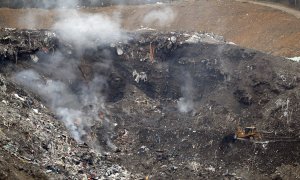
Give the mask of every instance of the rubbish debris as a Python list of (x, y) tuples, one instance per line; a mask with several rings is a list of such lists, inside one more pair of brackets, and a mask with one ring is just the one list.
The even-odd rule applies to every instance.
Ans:
[(175, 36), (172, 36), (170, 39), (170, 40), (172, 43), (176, 43), (177, 39)]
[(208, 166), (210, 167), (204, 168), (209, 171), (215, 172), (217, 170), (212, 166)]
[(117, 50), (117, 54), (120, 55), (118, 56), (123, 55), (123, 53), (124, 53), (122, 49), (118, 47)]
[(39, 113), (38, 109), (32, 109), (36, 114), (40, 114)]
[(194, 44), (202, 42), (212, 43), (221, 44), (219, 43), (224, 43), (225, 41), (223, 37), (221, 36), (216, 35), (212, 33), (204, 33), (202, 34), (198, 33), (194, 33), (193, 35), (188, 38), (185, 42), (187, 43)]
[(34, 63), (37, 63), (39, 59), (35, 54), (33, 54), (29, 56), (31, 57), (31, 58)]
[(141, 80), (142, 81), (146, 82), (147, 80), (147, 76), (145, 72), (142, 72), (138, 73), (135, 69), (132, 74), (132, 75), (135, 79), (135, 80), (138, 84)]
[(289, 58), (286, 58), (293, 61), (300, 62), (300, 57), (293, 57)]
[(14, 94), (14, 97), (22, 101), (25, 101), (25, 99), (21, 97), (17, 94)]

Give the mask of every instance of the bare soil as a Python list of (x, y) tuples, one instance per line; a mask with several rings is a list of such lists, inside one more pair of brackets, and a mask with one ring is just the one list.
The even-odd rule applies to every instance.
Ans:
[[(171, 7), (177, 15), (176, 19), (165, 26), (161, 27), (156, 24), (147, 24), (143, 23), (143, 17), (149, 12), (160, 8), (165, 5), (156, 5), (125, 6), (115, 6), (100, 8), (91, 8), (81, 10), (86, 12), (97, 13), (112, 14), (116, 12), (120, 12), (121, 22), (124, 28), (128, 30), (134, 30), (140, 28), (141, 25), (150, 27), (164, 31), (201, 31), (212, 32), (224, 36), (227, 41), (231, 41), (242, 46), (259, 50), (270, 54), (288, 57), (300, 56), (300, 20), (293, 15), (271, 7), (262, 6), (262, 5), (229, 0), (222, 1), (212, 0), (203, 0), (196, 1), (192, 0), (173, 2), (172, 4), (165, 4)], [(51, 26), (57, 19), (58, 10), (24, 9), (12, 9), (2, 8), (0, 11), (0, 27), (31, 28), (51, 28)], [(34, 16), (33, 20), (28, 14), (29, 13)], [(33, 23), (28, 23), (28, 17)]]

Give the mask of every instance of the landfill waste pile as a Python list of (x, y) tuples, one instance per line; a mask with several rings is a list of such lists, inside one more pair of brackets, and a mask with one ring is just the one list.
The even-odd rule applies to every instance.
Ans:
[[(46, 30), (22, 30), (5, 28), (0, 30), (0, 94), (1, 98), (0, 107), (0, 175), (1, 179), (273, 179), (295, 179), (300, 177), (300, 125), (299, 121), (300, 111), (300, 86), (300, 63), (286, 59), (243, 48), (228, 42), (222, 37), (212, 33), (190, 32), (172, 32), (142, 31), (126, 33), (126, 37), (119, 41), (107, 44), (99, 43), (96, 39), (84, 49), (78, 49), (77, 45), (62, 38), (58, 32)], [(265, 134), (256, 141), (235, 139), (236, 127), (250, 127)], [(269, 138), (279, 136), (283, 138)]]

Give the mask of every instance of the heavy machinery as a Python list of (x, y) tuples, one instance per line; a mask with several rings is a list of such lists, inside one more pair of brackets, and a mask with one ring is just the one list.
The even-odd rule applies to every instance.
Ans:
[(248, 139), (251, 140), (261, 140), (262, 138), (261, 132), (260, 134), (256, 129), (256, 127), (252, 126), (248, 127), (246, 127), (243, 129), (240, 127), (238, 127), (236, 132), (235, 135), (235, 139), (239, 139), (244, 140)]
[(298, 135), (292, 135), (286, 136), (286, 134), (280, 134), (272, 132), (258, 131), (257, 131), (256, 127), (252, 126), (248, 127), (246, 127), (243, 129), (240, 127), (238, 127), (235, 133), (234, 138), (236, 140), (246, 140), (250, 141), (254, 143), (260, 143), (264, 144), (267, 143), (286, 142), (299, 142), (300, 140), (300, 136)]

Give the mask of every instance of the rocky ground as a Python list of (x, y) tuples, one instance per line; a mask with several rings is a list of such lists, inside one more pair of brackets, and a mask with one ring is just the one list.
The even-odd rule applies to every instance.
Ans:
[[(40, 31), (1, 29), (1, 122), (0, 126), (1, 148), (1, 179), (8, 179), (150, 179), (299, 179), (299, 152), (300, 146), (298, 117), (299, 113), (299, 64), (286, 59), (239, 47), (225, 41), (223, 37), (210, 33), (181, 32), (167, 33), (148, 31), (128, 33), (127, 39), (114, 44), (98, 45), (96, 40), (94, 46), (79, 53), (74, 45), (62, 40), (55, 32), (44, 30)], [(47, 86), (55, 81), (64, 83), (76, 97), (82, 93), (80, 87), (86, 87), (88, 92), (92, 92), (94, 79), (100, 76), (105, 79), (104, 85), (97, 81), (97, 85), (103, 87), (95, 90), (104, 100), (103, 104), (94, 104), (92, 100), (80, 107), (79, 112), (86, 112), (82, 118), (91, 124), (87, 124), (73, 117), (67, 122), (63, 114), (58, 114), (55, 106), (73, 105), (69, 103), (54, 103), (47, 94), (52, 94), (51, 86)], [(242, 141), (234, 139), (233, 134), (238, 126), (244, 127), (252, 125), (265, 134), (261, 141)], [(61, 70), (52, 71), (45, 69), (56, 54), (60, 54), (62, 66), (72, 63), (73, 76), (59, 76)], [(30, 82), (26, 73), (30, 70), (35, 71), (41, 78), (34, 78)], [(80, 143), (73, 135), (83, 127), (85, 132), (79, 137)], [(96, 118), (94, 112), (96, 108)]]

